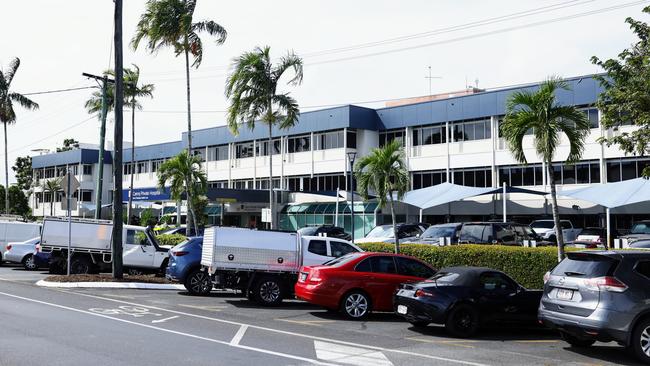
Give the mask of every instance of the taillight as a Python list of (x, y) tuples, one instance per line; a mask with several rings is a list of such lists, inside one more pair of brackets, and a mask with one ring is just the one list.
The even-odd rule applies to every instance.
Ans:
[(615, 292), (623, 292), (629, 287), (623, 283), (615, 277), (607, 276), (603, 277), (593, 278), (584, 280), (585, 285), (592, 290), (604, 291)]
[(183, 256), (187, 254), (189, 254), (189, 252), (187, 251), (172, 251), (173, 255), (177, 256), (178, 257)]
[(7, 245), (6, 248), (6, 250), (10, 250), (12, 247), (12, 245)]
[(41, 252), (41, 248), (40, 244), (36, 244), (35, 247), (36, 252)]
[(312, 271), (310, 276), (309, 277), (309, 282), (314, 283), (319, 283), (323, 281), (324, 279), (324, 277), (320, 271)]
[(415, 293), (415, 297), (434, 297), (434, 294), (429, 292), (427, 292), (421, 289), (417, 289)]
[(550, 278), (550, 271), (548, 271), (544, 274), (543, 279), (543, 283), (546, 284)]

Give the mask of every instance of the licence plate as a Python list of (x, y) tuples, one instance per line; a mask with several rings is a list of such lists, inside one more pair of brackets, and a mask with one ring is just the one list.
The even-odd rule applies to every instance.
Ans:
[(397, 312), (400, 314), (407, 314), (408, 309), (407, 306), (403, 305), (398, 305), (397, 308)]
[(305, 281), (307, 277), (307, 273), (300, 273), (299, 280), (301, 282), (305, 282)]
[(573, 290), (563, 289), (558, 289), (557, 292), (556, 297), (561, 300), (571, 300), (573, 296), (574, 292)]

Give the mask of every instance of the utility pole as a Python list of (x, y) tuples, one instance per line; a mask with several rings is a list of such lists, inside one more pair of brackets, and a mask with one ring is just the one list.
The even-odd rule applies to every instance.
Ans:
[(95, 197), (96, 206), (94, 219), (101, 219), (102, 194), (103, 188), (103, 170), (104, 166), (105, 144), (106, 122), (108, 107), (107, 93), (108, 87), (108, 83), (114, 83), (114, 80), (108, 79), (107, 75), (99, 76), (87, 73), (82, 73), (83, 76), (94, 79), (101, 82), (102, 94), (102, 100), (100, 120), (101, 120), (98, 165), (98, 177), (96, 186)]
[(114, 137), (113, 172), (114, 181), (113, 200), (113, 219), (112, 248), (113, 278), (120, 279), (123, 277), (122, 236), (123, 231), (122, 182), (122, 145), (123, 136), (122, 132), (123, 124), (123, 96), (124, 92), (123, 77), (123, 54), (122, 31), (122, 0), (114, 0), (115, 5), (114, 12), (114, 28), (115, 62), (115, 106), (114, 110), (115, 114)]

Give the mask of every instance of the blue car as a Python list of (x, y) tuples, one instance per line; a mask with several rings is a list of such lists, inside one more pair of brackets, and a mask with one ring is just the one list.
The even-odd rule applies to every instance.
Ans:
[(39, 250), (40, 251), (37, 251), (33, 257), (35, 265), (39, 268), (48, 268), (50, 265), (50, 261), (51, 253), (47, 252), (43, 252)]
[(166, 272), (166, 278), (173, 281), (182, 282), (190, 295), (206, 295), (212, 290), (212, 284), (209, 277), (206, 272), (201, 271), (201, 254), (203, 241), (203, 237), (189, 237), (188, 239), (172, 248), (169, 253), (169, 260)]

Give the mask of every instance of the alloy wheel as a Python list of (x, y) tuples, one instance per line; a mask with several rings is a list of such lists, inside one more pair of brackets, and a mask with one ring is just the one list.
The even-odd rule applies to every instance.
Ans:
[(354, 318), (358, 318), (362, 317), (367, 314), (368, 308), (368, 301), (364, 295), (357, 293), (349, 295), (346, 299), (345, 304), (345, 309), (348, 315)]
[(190, 280), (190, 285), (191, 289), (194, 293), (198, 293), (202, 294), (210, 291), (209, 284), (209, 280), (204, 272), (199, 272), (192, 276)]
[(259, 289), (259, 295), (262, 300), (267, 303), (273, 303), (277, 301), (280, 295), (280, 287), (276, 282), (272, 281), (267, 281), (262, 283)]
[(650, 357), (650, 326), (644, 329), (641, 334), (639, 340), (642, 351), (644, 352), (646, 356)]

